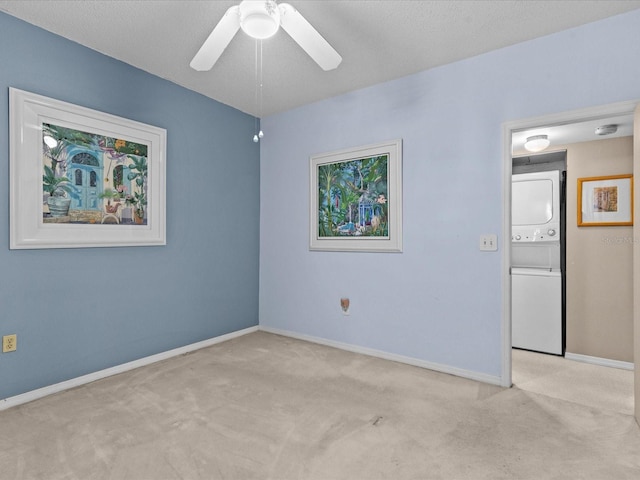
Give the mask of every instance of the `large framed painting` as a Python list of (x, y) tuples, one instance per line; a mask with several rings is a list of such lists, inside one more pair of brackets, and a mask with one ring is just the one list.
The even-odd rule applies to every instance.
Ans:
[(402, 252), (402, 143), (400, 139), (381, 143), (311, 156), (310, 164), (310, 250), (382, 252)]
[(578, 195), (577, 226), (633, 226), (633, 174), (628, 174), (620, 175), (580, 178), (578, 180)]
[(166, 156), (166, 130), (10, 87), (10, 249), (18, 249), (166, 245), (165, 188)]

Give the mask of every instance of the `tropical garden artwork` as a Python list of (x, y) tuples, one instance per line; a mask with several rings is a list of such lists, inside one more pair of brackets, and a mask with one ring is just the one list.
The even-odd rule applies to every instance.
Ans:
[(49, 123), (42, 123), (43, 164), (42, 169), (43, 223), (107, 224), (122, 225), (146, 225), (148, 198), (147, 188), (148, 172), (148, 154), (146, 145), (112, 137), (86, 132)]
[(389, 158), (388, 153), (365, 158), (322, 164), (317, 166), (318, 196), (318, 237), (389, 237), (389, 213), (388, 176)]

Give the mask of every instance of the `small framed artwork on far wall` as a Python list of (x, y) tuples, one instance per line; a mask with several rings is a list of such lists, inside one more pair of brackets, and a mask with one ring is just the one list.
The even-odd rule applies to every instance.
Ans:
[(577, 221), (577, 226), (633, 226), (633, 174), (619, 175), (594, 177), (578, 178)]

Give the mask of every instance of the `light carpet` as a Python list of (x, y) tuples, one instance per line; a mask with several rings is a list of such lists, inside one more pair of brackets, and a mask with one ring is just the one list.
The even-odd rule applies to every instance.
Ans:
[[(125, 373), (0, 412), (0, 479), (123, 479), (148, 480), (169, 479), (488, 479), (640, 479), (640, 429), (631, 415), (609, 408), (583, 403), (580, 395), (551, 395), (515, 387), (506, 389), (435, 372), (262, 332), (257, 332), (182, 356)], [(535, 367), (529, 366), (518, 380), (535, 388)], [(514, 354), (514, 371), (519, 362)]]

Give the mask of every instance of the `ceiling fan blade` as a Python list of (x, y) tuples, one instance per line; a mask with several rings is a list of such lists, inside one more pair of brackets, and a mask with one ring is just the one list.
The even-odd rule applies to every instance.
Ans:
[(341, 63), (342, 58), (337, 52), (316, 30), (293, 6), (285, 3), (279, 4), (281, 26), (324, 71), (335, 69)]
[(190, 63), (191, 68), (200, 71), (206, 71), (211, 69), (228, 45), (237, 32), (240, 27), (239, 10), (239, 6), (237, 5), (229, 8), (194, 57)]

